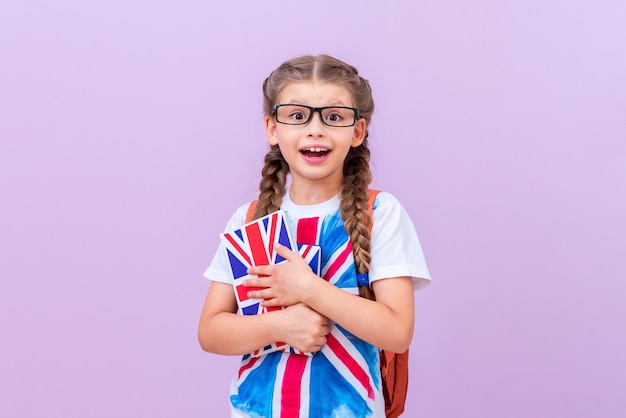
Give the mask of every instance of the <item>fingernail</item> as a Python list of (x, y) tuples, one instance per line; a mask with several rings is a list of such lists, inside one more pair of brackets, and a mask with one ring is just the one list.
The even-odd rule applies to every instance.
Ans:
[(283, 246), (278, 242), (276, 242), (274, 246), (275, 249), (277, 249)]

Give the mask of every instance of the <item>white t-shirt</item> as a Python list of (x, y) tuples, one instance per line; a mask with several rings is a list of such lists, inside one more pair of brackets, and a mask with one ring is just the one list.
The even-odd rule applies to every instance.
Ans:
[[(373, 226), (370, 243), (370, 252), (371, 258), (369, 276), (370, 283), (382, 279), (405, 276), (412, 277), (415, 291), (430, 284), (431, 280), (420, 242), (412, 222), (405, 210), (398, 200), (391, 193), (381, 192), (377, 196), (373, 209)], [(287, 192), (283, 198), (281, 209), (287, 212), (294, 228), (300, 218), (321, 217), (335, 212), (339, 209), (340, 197), (336, 196), (325, 202), (313, 205), (298, 205), (293, 202)], [(232, 284), (232, 276), (224, 247), (221, 242), (211, 263), (203, 275), (207, 278), (214, 281)], [(239, 228), (244, 224), (249, 204), (244, 204), (237, 209), (225, 227), (225, 231), (231, 231)]]
[[(282, 416), (283, 411), (291, 416), (338, 416), (350, 418), (384, 417), (384, 397), (382, 391), (378, 348), (360, 339), (338, 325), (331, 322), (327, 343), (315, 356), (305, 356), (277, 351), (259, 357), (243, 356), (240, 368), (231, 385), (231, 417)], [(430, 277), (418, 238), (411, 220), (397, 199), (387, 193), (379, 193), (373, 207), (374, 222), (371, 241), (370, 281), (402, 276), (412, 276), (415, 290), (430, 284)], [(339, 198), (335, 197), (321, 204), (305, 206), (296, 205), (286, 193), (281, 206), (295, 231), (300, 219), (306, 218), (310, 227), (312, 219), (318, 234), (313, 241), (322, 248), (323, 266), (341, 264), (340, 269), (325, 269), (324, 278), (343, 290), (357, 295), (356, 272), (351, 254), (344, 259), (336, 254), (349, 243), (339, 212)], [(225, 248), (221, 244), (204, 276), (212, 280), (232, 284), (232, 276)], [(248, 203), (238, 208), (226, 226), (227, 231), (238, 229), (243, 225), (248, 208)], [(309, 240), (314, 237), (303, 234), (302, 239)]]

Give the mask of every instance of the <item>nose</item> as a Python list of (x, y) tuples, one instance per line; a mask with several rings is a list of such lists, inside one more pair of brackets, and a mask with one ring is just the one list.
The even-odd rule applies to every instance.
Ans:
[(307, 136), (311, 137), (315, 136), (319, 137), (324, 135), (325, 130), (325, 126), (322, 121), (322, 117), (319, 111), (315, 111), (311, 116), (307, 124)]

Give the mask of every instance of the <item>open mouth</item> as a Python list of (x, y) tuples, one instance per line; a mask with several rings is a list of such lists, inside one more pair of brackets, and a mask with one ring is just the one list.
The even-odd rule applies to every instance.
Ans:
[(311, 147), (309, 148), (304, 148), (300, 150), (300, 153), (307, 157), (314, 158), (321, 158), (327, 155), (330, 151), (329, 149), (317, 147)]

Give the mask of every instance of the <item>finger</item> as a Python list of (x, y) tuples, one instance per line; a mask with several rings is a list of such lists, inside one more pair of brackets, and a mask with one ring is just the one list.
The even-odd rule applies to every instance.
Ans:
[(247, 294), (248, 298), (259, 299), (268, 299), (273, 297), (271, 291), (271, 289), (261, 289), (257, 290), (253, 290), (248, 292)]
[(264, 299), (261, 303), (262, 306), (267, 307), (272, 307), (281, 306), (280, 302), (279, 304), (277, 298), (267, 298), (269, 299)]
[(246, 287), (257, 287), (266, 288), (271, 286), (271, 279), (268, 277), (253, 277), (255, 278), (246, 279), (243, 284)]
[(258, 266), (253, 266), (247, 269), (247, 273), (253, 275), (263, 276), (266, 275), (270, 275), (274, 266), (270, 265), (262, 265)]
[(301, 258), (299, 254), (290, 250), (289, 248), (277, 242), (274, 244), (274, 248), (278, 254), (284, 258), (288, 261), (293, 261), (299, 258)]

